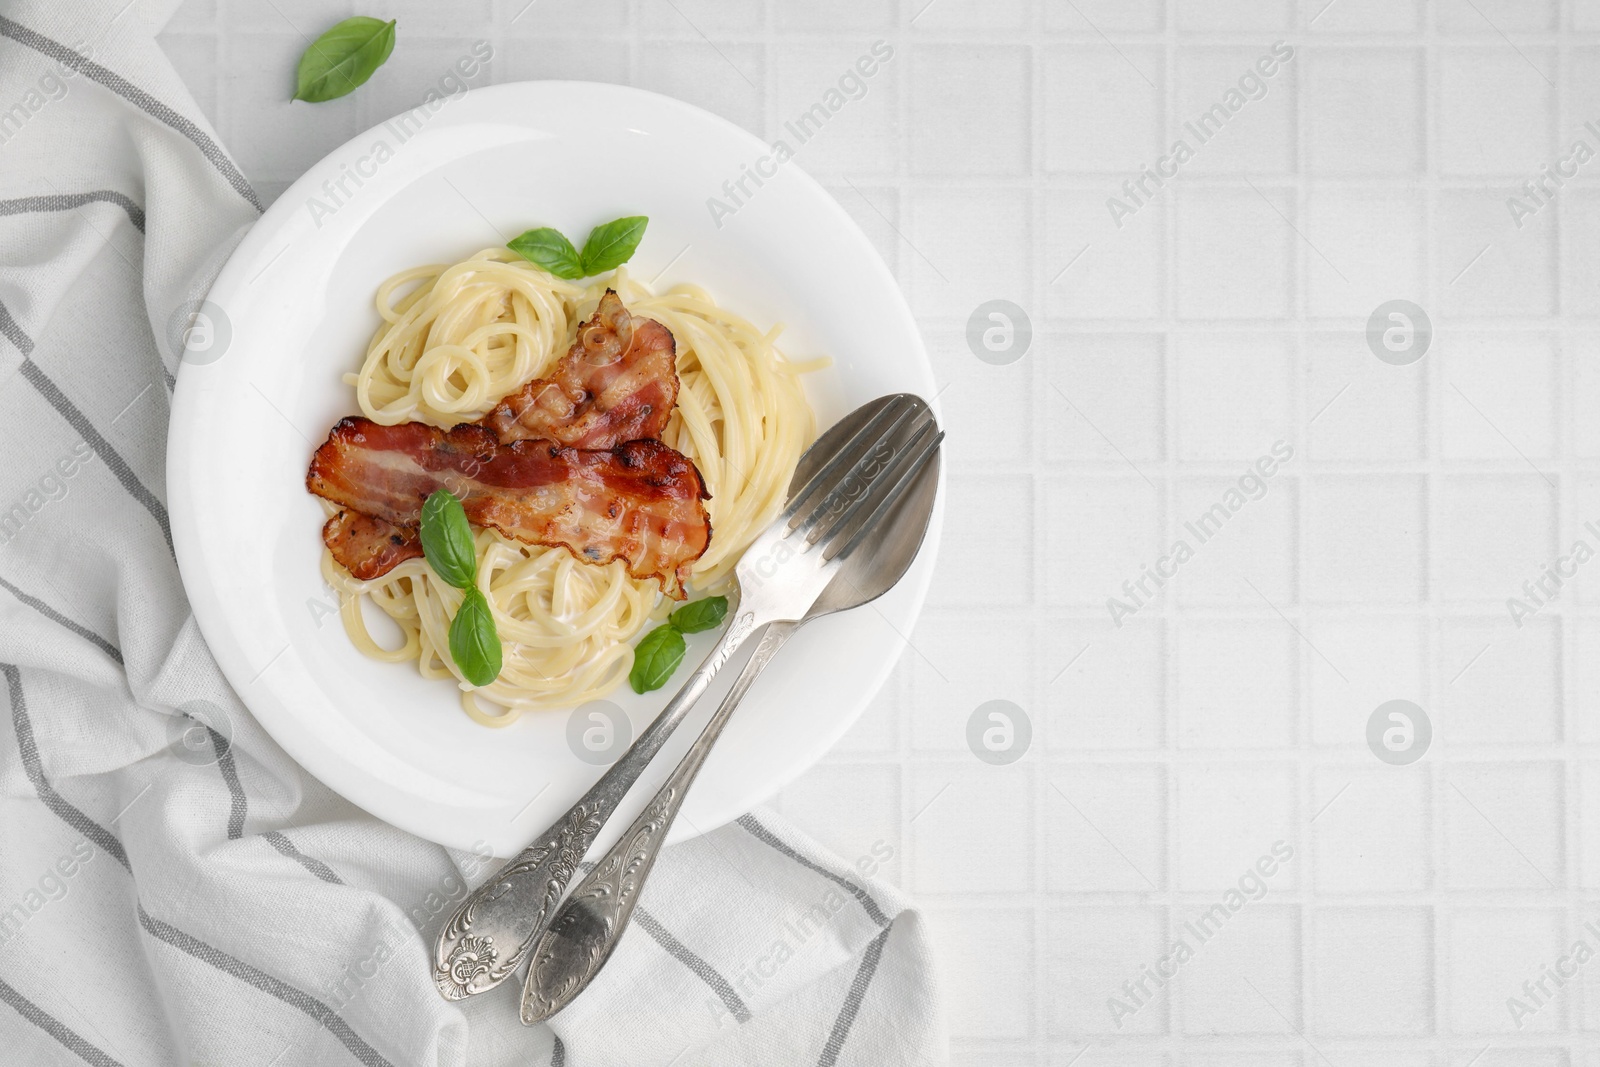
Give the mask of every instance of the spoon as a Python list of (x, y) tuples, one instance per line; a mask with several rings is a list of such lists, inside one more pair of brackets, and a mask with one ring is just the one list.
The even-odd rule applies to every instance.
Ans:
[[(681, 762), (617, 842), (584, 877), (534, 945), (521, 1004), (521, 1022), (531, 1025), (553, 1016), (580, 994), (601, 970), (620, 941), (669, 830), (697, 773), (746, 692), (779, 650), (800, 627), (816, 618), (863, 605), (886, 593), (906, 573), (924, 538), (938, 489), (939, 458), (934, 452), (925, 466), (909, 473), (915, 480), (859, 551), (850, 557), (802, 619), (768, 623), (756, 649), (725, 698)], [(797, 471), (795, 485), (803, 485), (802, 472)]]

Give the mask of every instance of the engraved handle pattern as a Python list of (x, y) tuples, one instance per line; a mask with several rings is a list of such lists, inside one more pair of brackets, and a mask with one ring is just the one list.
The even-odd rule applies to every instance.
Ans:
[(736, 617), (717, 646), (637, 740), (572, 809), (468, 897), (446, 923), (435, 946), (433, 973), (436, 986), (446, 999), (458, 1000), (490, 990), (512, 974), (555, 915), (555, 908), (588, 848), (627, 792), (722, 667), (761, 622), (754, 611), (743, 611)]
[(652, 800), (561, 907), (533, 950), (521, 1005), (521, 1021), (530, 1026), (554, 1015), (581, 993), (604, 966), (625, 932), (639, 895), (692, 782), (746, 691), (801, 622), (775, 622), (768, 626), (759, 645), (706, 727)]
[[(447, 999), (458, 1000), (491, 989), (513, 972), (525, 956), (535, 934), (542, 928), (613, 806), (580, 802), (567, 815), (465, 900), (443, 929), (433, 971), (436, 986)], [(500, 919), (499, 912), (523, 912), (517, 917), (531, 924), (529, 934), (507, 952), (501, 952), (491, 933), (471, 934), (481, 920), (491, 918)], [(499, 924), (484, 921), (485, 928)]]

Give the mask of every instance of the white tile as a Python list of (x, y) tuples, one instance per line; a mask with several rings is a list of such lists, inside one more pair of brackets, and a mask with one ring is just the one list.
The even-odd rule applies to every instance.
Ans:
[(641, 48), (635, 58), (635, 82), (637, 86), (677, 97), (720, 116), (760, 136), (766, 133), (763, 108), (766, 56), (760, 45), (725, 42), (714, 45), (697, 37), (664, 47)]
[(1560, 996), (1546, 1001), (1530, 1016), (1514, 1019), (1507, 1006), (1508, 996), (1524, 997), (1520, 988), (1525, 981), (1537, 980), (1545, 967), (1559, 956), (1565, 941), (1561, 914), (1553, 909), (1521, 907), (1509, 908), (1464, 908), (1454, 911), (1446, 921), (1450, 1000), (1448, 1012), (1450, 1028), (1463, 1034), (1542, 1033), (1561, 1030), (1566, 1018), (1566, 999)]
[(1162, 243), (1165, 226), (1162, 209), (1151, 203), (1130, 217), (1108, 210), (1109, 185), (1105, 191), (1049, 190), (1043, 194), (1044, 236), (1041, 252), (1047, 311), (1052, 316), (1075, 319), (1124, 318), (1150, 318), (1161, 314), (1165, 260)]
[(176, 6), (167, 22), (160, 32), (161, 37), (186, 31), (204, 32), (214, 30), (216, 25), (217, 11), (217, 0), (188, 0)]
[(1293, 302), (1293, 231), (1284, 219), (1294, 220), (1292, 196), (1274, 187), (1263, 187), (1260, 191), (1205, 189), (1191, 186), (1178, 190), (1177, 281), (1177, 309), (1180, 317), (1191, 319), (1278, 318), (1289, 315)]
[(1318, 746), (1364, 746), (1367, 719), (1380, 704), (1396, 698), (1426, 704), (1428, 661), (1424, 636), (1425, 621), (1414, 618), (1361, 615), (1354, 618), (1322, 616), (1312, 612), (1303, 627), (1311, 652), (1308, 656), (1312, 738)]
[(1033, 361), (1051, 359), (1042, 338), (1034, 337), (1028, 356), (1012, 364), (996, 366), (977, 359), (967, 342), (964, 322), (944, 329), (923, 331), (941, 390), (939, 395), (941, 427), (948, 434), (941, 448), (942, 461), (963, 472), (992, 470), (994, 454), (1031, 455), (1031, 413), (1035, 390)]
[(355, 13), (349, 0), (333, 0), (327, 4), (316, 0), (285, 0), (276, 7), (243, 3), (228, 4), (229, 22), (241, 28), (273, 32), (290, 31), (298, 35), (314, 39), (343, 19)]
[(1161, 0), (1077, 0), (1072, 4), (1040, 4), (1045, 29), (1085, 34), (1118, 30), (1135, 31), (1158, 31), (1163, 25), (1165, 3)]
[[(1183, 1059), (1184, 1067), (1304, 1067), (1304, 1061), (1297, 1051), (1244, 1052), (1238, 1051), (1190, 1051), (1186, 1049)], [(1342, 1062), (1339, 1067), (1347, 1067)], [(1387, 1063), (1384, 1067), (1394, 1067)]]
[(1397, 34), (1415, 30), (1421, 26), (1420, 8), (1424, 0), (1338, 0), (1333, 3), (1326, 3), (1308, 16), (1309, 30), (1318, 34), (1369, 33)]
[(913, 747), (919, 751), (967, 754), (966, 724), (974, 709), (990, 700), (1003, 699), (1017, 704), (1030, 718), (1037, 717), (1034, 681), (1037, 673), (1032, 643), (1033, 627), (1027, 619), (1018, 619), (1003, 626), (973, 626), (967, 614), (927, 611), (912, 636), (913, 647), (904, 654), (909, 662), (911, 707), (910, 734)]
[(1064, 624), (1052, 627), (1046, 640), (1051, 653), (1041, 655), (1050, 681), (1043, 687), (1042, 703), (1048, 710), (1047, 744), (1053, 749), (1074, 752), (1084, 749), (1152, 749), (1163, 743), (1164, 727), (1166, 657), (1162, 623), (1154, 616), (1126, 621), (1123, 627), (1108, 634), (1103, 624)]
[[(854, 65), (866, 51), (853, 45), (789, 45), (773, 55), (771, 104), (779, 118), (770, 135), (794, 148), (797, 160), (809, 173), (844, 174), (859, 183), (861, 175), (892, 173), (899, 160), (898, 92), (893, 61), (883, 66), (868, 54), (870, 78)], [(832, 115), (818, 128), (820, 112), (812, 110), (820, 103)]]
[[(1172, 1067), (1166, 1056), (1158, 1052), (1147, 1053), (1107, 1051), (1103, 1045), (1097, 1048), (1097, 1061), (1107, 1067)], [(1082, 1048), (1067, 1047), (1050, 1053), (1045, 1061), (1048, 1067), (1072, 1067), (1072, 1057), (1082, 1054)], [(992, 1067), (988, 1058), (975, 1063), (972, 1067)], [(1025, 1067), (1033, 1067), (1031, 1060)]]
[(1600, 624), (1584, 619), (1576, 619), (1568, 624), (1572, 634), (1572, 652), (1571, 657), (1574, 740), (1584, 744), (1600, 743)]
[(1435, 12), (1435, 23), (1441, 31), (1493, 36), (1506, 32), (1555, 29), (1557, 6), (1556, 0), (1439, 0)]
[[(1561, 246), (1561, 305), (1570, 315), (1600, 316), (1600, 243), (1581, 241), (1564, 241)], [(1600, 192), (1584, 189), (1568, 189), (1561, 193), (1559, 212), (1575, 232), (1595, 232), (1600, 225)], [(1583, 430), (1586, 434), (1586, 454), (1593, 454), (1597, 422), (1589, 419)], [(1554, 212), (1556, 208), (1543, 208), (1544, 213)], [(1528, 219), (1519, 219), (1527, 226)]]
[(1311, 602), (1417, 603), (1424, 597), (1426, 509), (1424, 479), (1409, 475), (1352, 476), (1319, 474), (1302, 479), (1306, 503), (1307, 551), (1304, 573), (1305, 597)]
[[(1246, 903), (1217, 929), (1214, 924), (1208, 941), (1194, 944), (1195, 958), (1179, 973), (1180, 1022), (1185, 1033), (1282, 1035), (1286, 1032), (1285, 1018), (1295, 1030), (1304, 1026), (1300, 1000), (1300, 915), (1297, 907), (1274, 904), (1271, 899)], [(1207, 909), (1189, 908), (1178, 911), (1198, 924), (1196, 916)]]
[(534, 0), (512, 0), (512, 6), (503, 16), (510, 21), (504, 23), (504, 32), (509, 35), (533, 38), (547, 38), (551, 36), (585, 36), (589, 26), (600, 25), (620, 29), (627, 27), (631, 20), (628, 0)]
[(1251, 467), (1234, 479), (1187, 477), (1175, 489), (1177, 513), (1174, 518), (1174, 539), (1192, 550), (1195, 558), (1166, 566), (1179, 568), (1174, 583), (1181, 606), (1225, 605), (1263, 610), (1262, 598), (1282, 609), (1298, 599), (1295, 579), (1297, 487), (1295, 478), (1279, 469), (1271, 478), (1263, 477), (1259, 469)]
[[(1295, 165), (1294, 104), (1298, 74), (1296, 59), (1284, 65), (1271, 58), (1265, 48), (1180, 47), (1176, 56), (1177, 112), (1167, 123), (1175, 136), (1185, 140), (1195, 157), (1182, 165), (1182, 172), (1186, 177), (1228, 174), (1266, 175), (1291, 173)], [(1260, 61), (1274, 73), (1265, 78), (1255, 64)]]
[(1311, 825), (1312, 883), (1319, 895), (1379, 892), (1420, 892), (1430, 885), (1430, 789), (1425, 770), (1417, 765), (1402, 768), (1379, 764), (1374, 757), (1367, 766), (1332, 766), (1320, 768), (1313, 774)]
[(1158, 892), (1165, 884), (1165, 834), (1166, 794), (1165, 771), (1160, 765), (1105, 766), (1067, 764), (1050, 766), (1046, 773), (1048, 787), (1042, 801), (1046, 843), (1045, 884), (1050, 892)]
[(996, 0), (984, 3), (959, 2), (955, 3), (931, 3), (927, 0), (910, 0), (905, 15), (914, 19), (913, 30), (919, 32), (959, 30), (980, 31), (1015, 31), (1027, 26), (1029, 14), (1027, 0)]
[(1297, 691), (1298, 653), (1295, 634), (1275, 615), (1269, 621), (1247, 622), (1229, 620), (1180, 629), (1178, 644), (1178, 742), (1185, 748), (1280, 748), (1292, 745), (1298, 713)]
[(1522, 229), (1516, 229), (1505, 206), (1506, 192), (1502, 187), (1484, 191), (1446, 191), (1439, 193), (1435, 227), (1437, 250), (1434, 271), (1435, 292), (1439, 293), (1437, 321), (1452, 315), (1479, 317), (1488, 316), (1541, 315), (1554, 310), (1556, 287), (1554, 277), (1554, 249), (1558, 211), (1547, 210), (1524, 222)]
[(1578, 830), (1577, 837), (1580, 855), (1575, 865), (1578, 886), (1590, 890), (1600, 887), (1600, 841), (1596, 840), (1594, 831), (1600, 824), (1600, 763), (1587, 758), (1578, 767), (1578, 796), (1572, 814)]
[(907, 203), (905, 236), (911, 247), (902, 261), (909, 266), (913, 309), (920, 315), (950, 317), (964, 323), (979, 304), (1002, 297), (1029, 308), (1032, 290), (1030, 269), (1033, 222), (1029, 197), (1021, 192), (999, 197), (975, 197), (964, 191), (930, 191), (913, 195)]
[(863, 31), (887, 29), (893, 22), (896, 9), (895, 0), (810, 0), (804, 3), (779, 3), (772, 6), (774, 20), (780, 30), (807, 30), (828, 32), (836, 34), (842, 31)]
[(747, 3), (742, 0), (674, 0), (672, 4), (647, 4), (640, 7), (641, 23), (646, 30), (698, 36), (702, 34), (715, 40), (725, 40), (731, 33), (757, 30), (761, 24), (763, 5)]
[(1184, 460), (1220, 460), (1247, 468), (1263, 455), (1271, 455), (1272, 445), (1281, 440), (1293, 447), (1294, 342), (1291, 337), (1270, 333), (1234, 334), (1230, 333), (1176, 333), (1173, 338), (1174, 403), (1177, 410), (1177, 455)]
[(493, 3), (489, 0), (464, 0), (446, 7), (429, 5), (408, 6), (404, 12), (396, 12), (397, 54), (401, 51), (399, 43), (414, 47), (422, 36), (443, 36), (457, 34), (469, 34), (486, 39), (493, 34)]
[[(1564, 66), (1562, 80), (1564, 113), (1567, 117), (1567, 124), (1558, 130), (1557, 146), (1567, 155), (1574, 139), (1586, 140), (1592, 150), (1596, 146), (1595, 136), (1586, 123), (1600, 119), (1600, 86), (1594, 77), (1600, 69), (1600, 49), (1592, 39), (1581, 41), (1569, 52)], [(1574, 22), (1580, 22), (1583, 17), (1582, 7), (1593, 5), (1593, 0), (1580, 0), (1573, 10)], [(1538, 160), (1542, 172), (1542, 164), (1556, 162), (1552, 160)], [(1573, 187), (1568, 185), (1562, 192), (1573, 192)], [(1525, 178), (1534, 176), (1531, 167)], [(1592, 6), (1591, 10), (1600, 10), (1600, 6)]]
[[(425, 39), (409, 33), (369, 83), (350, 96), (359, 103), (363, 126), (388, 118), (393, 113), (424, 104), (431, 92), (447, 98), (468, 88), (477, 88), (517, 77), (515, 62), (523, 57), (519, 48), (496, 47), (487, 38), (493, 35), (486, 27), (483, 36), (470, 34), (464, 27), (472, 25), (472, 18), (455, 23), (440, 19)], [(626, 81), (626, 59), (605, 58), (595, 62), (592, 80)], [(554, 77), (563, 67), (558, 59), (549, 67), (536, 68), (540, 77)], [(402, 33), (409, 19), (402, 18), (396, 33)], [(583, 67), (566, 68), (576, 75), (583, 73)], [(399, 99), (389, 104), (382, 93)], [(541, 59), (549, 56), (542, 48), (537, 50)], [(489, 54), (487, 62), (480, 59), (482, 54)]]
[(1178, 25), (1180, 29), (1190, 31), (1215, 31), (1238, 30), (1262, 33), (1285, 29), (1292, 23), (1292, 5), (1284, 0), (1189, 0), (1178, 8)]
[(1553, 339), (1545, 334), (1453, 332), (1440, 339), (1438, 356), (1445, 387), (1442, 393), (1442, 454), (1448, 458), (1536, 459), (1553, 455), (1557, 445), (1556, 355)]
[[(938, 561), (929, 595), (930, 606), (987, 606), (1027, 604), (1034, 588), (1032, 534), (1033, 482), (1031, 476), (991, 476), (979, 478), (953, 474), (947, 477), (945, 503), (951, 514), (961, 514), (961, 508), (982, 508), (990, 520), (981, 526), (952, 522), (943, 532)], [(980, 558), (988, 561), (982, 569), (972, 567), (969, 561)], [(994, 500), (1006, 500), (1005, 508), (993, 508)]]
[(1165, 593), (1149, 581), (1129, 595), (1123, 583), (1139, 583), (1144, 568), (1154, 565), (1167, 547), (1162, 541), (1161, 492), (1134, 474), (1046, 480), (1042, 482), (1045, 536), (1044, 573), (1046, 595), (1051, 603), (1101, 606), (1114, 596), (1138, 608), (1149, 601), (1165, 599)]
[[(1046, 941), (1051, 950), (1045, 966), (1045, 980), (1051, 995), (1047, 998), (1047, 1035), (1053, 1038), (1080, 1038), (1084, 1035), (1117, 1034), (1158, 1034), (1166, 1032), (1171, 983), (1160, 989), (1144, 978), (1146, 994), (1135, 987), (1136, 999), (1122, 992), (1123, 984), (1140, 981), (1145, 967), (1154, 963), (1169, 947), (1164, 909), (1140, 907), (1077, 907), (1049, 912), (1046, 918)], [(1133, 1009), (1131, 1014), (1115, 1013), (1107, 1005), (1116, 996)]]
[(972, 761), (968, 765), (922, 764), (911, 770), (909, 793), (913, 818), (906, 830), (910, 851), (910, 889), (917, 894), (1008, 892), (1033, 883), (1033, 768), (1025, 763), (996, 767)]
[(1115, 53), (1098, 44), (1046, 48), (1043, 52), (1041, 120), (1045, 131), (1044, 166), (1051, 172), (1112, 172), (1119, 178), (1136, 175), (1142, 166), (1153, 165), (1169, 145), (1163, 111), (1164, 60), (1159, 50), (1122, 46)]
[[(1562, 345), (1568, 352), (1573, 366), (1573, 379), (1570, 386), (1574, 411), (1594, 410), (1593, 404), (1600, 403), (1600, 336), (1586, 331), (1572, 331), (1566, 335)], [(1579, 418), (1572, 420), (1572, 454), (1584, 458), (1600, 457), (1600, 420)], [(1585, 513), (1586, 520), (1595, 516)], [(1595, 281), (1600, 285), (1600, 276)]]
[(1308, 424), (1306, 433), (1310, 458), (1317, 460), (1400, 460), (1421, 458), (1424, 450), (1425, 387), (1428, 360), (1400, 368), (1379, 361), (1367, 345), (1363, 332), (1348, 330), (1339, 333), (1314, 333), (1304, 339), (1306, 382), (1303, 406)]
[(1555, 73), (1553, 55), (1546, 49), (1529, 46), (1508, 48), (1498, 40), (1491, 46), (1443, 49), (1440, 53), (1440, 168), (1446, 173), (1456, 175), (1496, 174), (1516, 178), (1550, 160), (1553, 150), (1551, 123), (1553, 90), (1546, 80)]
[(1555, 558), (1555, 489), (1536, 473), (1493, 475), (1445, 475), (1434, 479), (1437, 523), (1433, 552), (1433, 580), (1439, 597), (1450, 600), (1488, 600), (1502, 606), (1507, 598), (1521, 594), (1523, 582), (1535, 577)]
[(1436, 708), (1442, 745), (1495, 745), (1552, 742), (1559, 737), (1562, 721), (1560, 630), (1558, 621), (1544, 616), (1526, 620), (1521, 628), (1514, 627), (1505, 613), (1496, 617), (1442, 621), (1439, 633), (1439, 696)]
[[(490, 67), (500, 81), (548, 79), (588, 80), (622, 84), (630, 84), (630, 57), (627, 49), (595, 49), (576, 46), (572, 40), (541, 35), (507, 42), (497, 48)], [(545, 7), (542, 0), (514, 28), (523, 31), (523, 23), (532, 21), (533, 13)]]
[(1311, 939), (1307, 963), (1312, 1008), (1308, 1022), (1312, 1033), (1338, 1037), (1378, 1035), (1419, 1035), (1431, 1033), (1433, 1024), (1433, 926), (1431, 909), (1421, 907), (1354, 907), (1350, 908), (1320, 908), (1311, 913)]
[(1421, 300), (1424, 296), (1425, 276), (1424, 260), (1426, 201), (1422, 192), (1356, 191), (1324, 186), (1314, 189), (1307, 198), (1305, 234), (1312, 252), (1307, 257), (1307, 304), (1311, 316), (1367, 318), (1376, 307), (1393, 299)]
[[(1213, 764), (1183, 767), (1178, 773), (1178, 852), (1177, 889), (1184, 891), (1224, 890), (1236, 885), (1237, 879), (1279, 840), (1295, 845), (1296, 774), (1292, 767), (1269, 764)], [(1296, 858), (1285, 864), (1274, 878), (1275, 888), (1291, 887), (1298, 882), (1298, 866), (1303, 862), (1297, 850)]]
[(1445, 880), (1451, 888), (1493, 888), (1558, 889), (1565, 884), (1563, 856), (1564, 807), (1561, 763), (1538, 763), (1453, 764), (1447, 768), (1447, 787), (1443, 793), (1447, 857)]
[[(1033, 1034), (1033, 946), (1038, 943), (1034, 913), (1030, 909), (983, 906), (967, 908), (930, 907), (925, 910), (941, 981), (945, 986), (943, 1001), (949, 1014), (950, 1035), (956, 1038), (1025, 1038)], [(1015, 946), (1005, 953), (995, 952), (995, 945)]]
[(894, 764), (875, 765), (854, 763), (844, 766), (815, 766), (783, 789), (779, 798), (781, 812), (815, 840), (851, 865), (871, 860), (876, 877), (895, 883), (901, 882), (902, 825), (900, 768)]
[[(1437, 1067), (1444, 1062), (1456, 1067), (1460, 1066), (1453, 1060), (1436, 1060), (1431, 1052), (1423, 1050), (1404, 1050), (1392, 1047), (1374, 1050), (1352, 1051), (1341, 1051), (1339, 1067)], [(1462, 1059), (1470, 1058), (1472, 1052), (1478, 1050), (1470, 1050)]]
[[(1318, 175), (1379, 175), (1416, 174), (1424, 168), (1426, 159), (1423, 99), (1423, 54), (1417, 50), (1382, 48), (1355, 49), (1311, 47), (1300, 50), (1305, 90), (1302, 99), (1307, 173)], [(1320, 30), (1337, 14), (1346, 14), (1353, 0), (1339, 0), (1316, 26)], [(1405, 10), (1401, 4), (1389, 4), (1391, 8)]]
[(919, 102), (910, 122), (910, 157), (913, 170), (919, 174), (978, 176), (1025, 174), (1031, 162), (1029, 87), (1030, 58), (1026, 48), (987, 45), (917, 45), (911, 56), (909, 94)]
[(1573, 28), (1581, 30), (1595, 30), (1600, 29), (1600, 0), (1573, 0), (1570, 6)]
[[(1590, 566), (1600, 551), (1600, 475), (1580, 474), (1566, 482), (1567, 508), (1571, 516), (1556, 532), (1558, 555), (1550, 561), (1537, 577), (1529, 577), (1534, 592), (1548, 600), (1539, 613), (1549, 613), (1556, 603), (1588, 607), (1600, 602), (1600, 567)], [(1574, 410), (1582, 410), (1582, 401), (1575, 397), (1572, 402)], [(1532, 603), (1525, 588), (1521, 593), (1525, 604)], [(1554, 600), (1548, 599), (1552, 592), (1557, 595)]]
[(1162, 337), (1154, 334), (1089, 334), (1073, 332), (1045, 337), (1042, 348), (1050, 354), (1045, 370), (1046, 386), (1040, 392), (1041, 419), (1048, 428), (1040, 443), (1042, 453), (1050, 460), (1097, 461), (1113, 468), (1131, 463), (1139, 468), (1150, 467), (1163, 455), (1165, 374)]

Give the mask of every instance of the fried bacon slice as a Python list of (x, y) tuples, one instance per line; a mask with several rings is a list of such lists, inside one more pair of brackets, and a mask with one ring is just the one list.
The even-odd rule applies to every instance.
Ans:
[(505, 443), (526, 439), (546, 440), (581, 449), (607, 449), (627, 441), (659, 438), (672, 412), (678, 391), (675, 344), (672, 333), (659, 322), (631, 315), (613, 289), (605, 291), (594, 316), (579, 327), (575, 341), (548, 378), (535, 379), (507, 397), (481, 421)]
[[(314, 456), (306, 479), (309, 491), (347, 509), (386, 524), (413, 538), (425, 499), (436, 490), (445, 487), (461, 498), (468, 521), (526, 543), (564, 547), (582, 561), (603, 564), (622, 558), (633, 578), (657, 580), (666, 596), (681, 600), (692, 563), (706, 550), (711, 533), (703, 481), (691, 460), (657, 440), (634, 440), (607, 450), (582, 450), (530, 439), (503, 445), (482, 425), (463, 424), (446, 431), (417, 422), (385, 427), (359, 417), (341, 419)], [(373, 532), (388, 532), (337, 516), (328, 524), (336, 536), (328, 543), (338, 561), (356, 574), (356, 566), (371, 571), (360, 552), (371, 547)], [(410, 550), (404, 541), (389, 544), (380, 555), (395, 556)]]
[(341, 510), (327, 521), (323, 529), (323, 539), (335, 558), (356, 578), (364, 581), (378, 578), (406, 560), (422, 557), (424, 553), (417, 528), (401, 526), (351, 510)]

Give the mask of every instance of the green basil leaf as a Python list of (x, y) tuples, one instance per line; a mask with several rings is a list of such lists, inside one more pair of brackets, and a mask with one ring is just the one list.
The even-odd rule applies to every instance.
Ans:
[(689, 603), (673, 611), (667, 621), (683, 634), (697, 633), (714, 628), (723, 622), (727, 614), (728, 602), (726, 596), (713, 596)]
[(616, 268), (629, 260), (637, 248), (644, 234), (648, 221), (644, 215), (621, 218), (594, 228), (585, 242), (581, 256), (583, 277), (593, 276)]
[(543, 268), (556, 277), (568, 280), (578, 280), (586, 275), (578, 251), (564, 235), (552, 228), (546, 227), (527, 231), (510, 241), (507, 247), (525, 259)]
[(486, 686), (498, 678), (502, 665), (502, 648), (489, 605), (479, 589), (472, 587), (467, 593), (450, 626), (449, 643), (452, 657), (468, 682), (476, 686)]
[(439, 577), (456, 588), (465, 589), (473, 587), (476, 576), (476, 551), (474, 537), (460, 501), (450, 491), (441, 489), (432, 493), (425, 502), (421, 512), (420, 538), (427, 561)]
[(633, 665), (628, 678), (635, 693), (644, 693), (660, 688), (671, 676), (684, 658), (686, 647), (682, 634), (670, 624), (664, 624), (651, 631), (635, 648)]
[(296, 100), (323, 102), (344, 96), (365, 82), (389, 57), (395, 45), (396, 21), (357, 16), (343, 20), (324, 33), (306, 49), (298, 64)]

